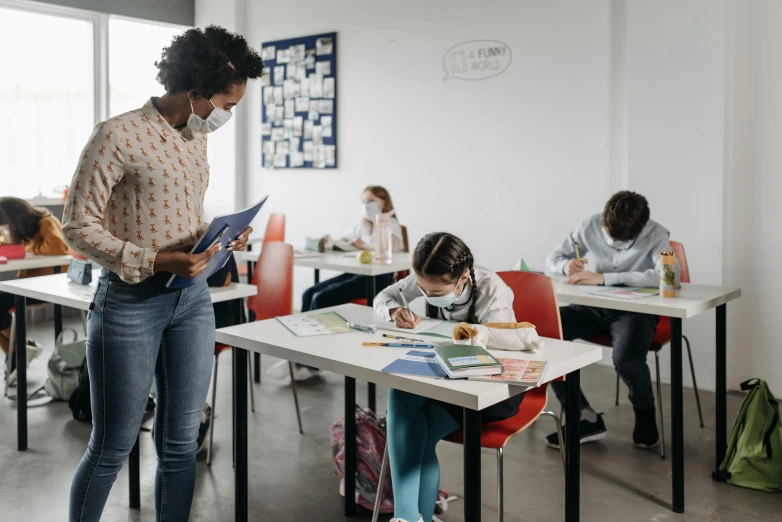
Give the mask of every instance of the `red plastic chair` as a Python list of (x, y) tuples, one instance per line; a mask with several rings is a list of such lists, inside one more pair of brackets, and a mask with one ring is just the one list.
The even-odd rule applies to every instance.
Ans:
[[(281, 242), (265, 243), (253, 273), (252, 284), (257, 287), (257, 295), (247, 298), (247, 308), (254, 313), (256, 321), (293, 314), (293, 249), (291, 245)], [(293, 365), (289, 363), (290, 376), (297, 416), (299, 432), (303, 433), (302, 423), (296, 386), (293, 376)], [(215, 358), (212, 399), (212, 415), (214, 418), (215, 404), (215, 396), (217, 373), (217, 356), (230, 346), (224, 345), (217, 345), (215, 349)], [(207, 464), (211, 464), (212, 438), (211, 433), (207, 457)]]
[[(655, 353), (655, 366), (657, 385), (658, 408), (661, 439), (661, 457), (665, 459), (665, 440), (660, 375), (660, 368), (659, 353), (671, 340), (671, 323), (669, 317), (661, 317), (655, 332), (653, 340), (649, 350)], [(682, 283), (690, 283), (690, 275), (684, 247), (681, 242), (671, 241), (671, 246), (680, 266), (680, 279)], [(683, 335), (684, 341), (686, 345), (690, 366), (700, 423), (700, 427), (704, 427), (702, 412), (689, 339)], [(608, 335), (599, 335), (586, 340), (607, 347), (612, 347), (612, 338)], [(616, 388), (616, 397), (615, 404), (619, 405), (620, 378), (617, 373)]]
[(273, 213), (269, 216), (269, 220), (263, 238), (264, 245), (271, 242), (285, 242), (285, 214), (281, 213)]
[[(534, 324), (539, 335), (550, 338), (562, 339), (562, 331), (556, 294), (553, 280), (542, 274), (512, 271), (497, 273), (514, 292), (514, 311), (517, 321), (526, 321)], [(546, 411), (548, 383), (527, 391), (516, 415), (506, 420), (484, 424), (481, 433), (481, 447), (497, 450), (498, 480), (498, 521), (503, 522), (503, 491), (504, 487), (503, 470), (503, 450), (510, 440), (533, 424), (541, 415), (551, 417), (555, 422), (560, 441), (564, 441), (559, 416), (550, 411)], [(463, 444), (463, 430), (458, 430), (444, 439), (457, 444)], [(559, 445), (564, 470), (565, 463), (564, 444)], [(386, 448), (383, 467), (387, 466), (388, 452)], [(382, 491), (382, 479), (386, 474), (381, 470), (381, 483), (377, 490)], [(378, 505), (376, 504), (373, 520), (377, 518)]]

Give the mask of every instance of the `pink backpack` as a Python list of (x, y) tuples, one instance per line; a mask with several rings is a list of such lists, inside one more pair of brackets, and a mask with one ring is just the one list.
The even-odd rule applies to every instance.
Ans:
[[(356, 404), (356, 443), (357, 451), (356, 474), (356, 488), (355, 495), (357, 505), (372, 511), (374, 507), (375, 499), (386, 442), (386, 427), (384, 418), (378, 419), (371, 410), (364, 410)], [(332, 451), (336, 468), (336, 473), (342, 478), (340, 482), (340, 495), (344, 497), (345, 453), (344, 426), (344, 418), (339, 418), (332, 425), (330, 430)], [(387, 468), (379, 511), (384, 514), (393, 513), (393, 502), (390, 470)]]

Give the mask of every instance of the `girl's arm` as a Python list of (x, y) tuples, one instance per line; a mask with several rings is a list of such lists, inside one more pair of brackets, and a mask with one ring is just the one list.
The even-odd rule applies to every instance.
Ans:
[(421, 296), (421, 292), (418, 286), (414, 275), (411, 275), (399, 282), (386, 288), (377, 295), (373, 303), (375, 311), (382, 317), (384, 321), (391, 321), (391, 311), (403, 307), (403, 301), (400, 295), (404, 293), (408, 303)]
[(33, 254), (42, 255), (64, 255), (68, 253), (68, 247), (63, 238), (61, 226), (52, 216), (42, 218), (38, 235), (41, 239), (38, 241), (33, 240), (28, 246), (27, 250)]

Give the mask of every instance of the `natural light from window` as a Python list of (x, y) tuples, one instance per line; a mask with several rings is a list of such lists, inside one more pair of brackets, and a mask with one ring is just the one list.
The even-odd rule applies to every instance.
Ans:
[(109, 23), (109, 52), (110, 116), (115, 116), (140, 107), (152, 96), (162, 95), (166, 90), (156, 81), (157, 69), (153, 63), (161, 58), (162, 49), (170, 44), (174, 36), (184, 32), (184, 28), (112, 18)]
[(78, 158), (94, 126), (93, 61), (93, 28), (91, 22), (9, 9), (0, 8), (3, 29), (0, 33), (0, 154), (1, 194), (27, 198), (52, 196), (70, 183)]

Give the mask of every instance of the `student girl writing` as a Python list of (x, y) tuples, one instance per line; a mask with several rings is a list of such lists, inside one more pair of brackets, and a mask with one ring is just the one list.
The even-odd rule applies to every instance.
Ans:
[[(403, 328), (413, 328), (420, 322), (420, 318), (403, 307), (402, 293), (408, 302), (423, 296), (427, 303), (427, 313), (429, 317), (479, 324), (494, 322), (515, 322), (512, 291), (495, 273), (475, 265), (471, 251), (458, 237), (443, 232), (426, 235), (418, 244), (413, 255), (413, 274), (381, 292), (374, 301), (374, 309), (386, 319)], [(394, 522), (431, 521), (433, 516), (440, 482), (440, 471), (435, 449), (438, 442), (461, 427), (463, 422), (462, 408), (390, 388), (388, 398), (388, 443), (394, 498)], [(523, 393), (482, 411), (482, 422), (490, 422), (503, 420), (517, 414)]]
[[(346, 303), (366, 295), (366, 276), (350, 274), (343, 274), (316, 284), (305, 291), (302, 298), (302, 312), (310, 311)], [(361, 250), (374, 248), (374, 227), (375, 219), (379, 214), (395, 212), (390, 193), (383, 186), (367, 186), (361, 194), (362, 208), (362, 218), (339, 239)], [(403, 244), (402, 229), (396, 217), (391, 215), (392, 241), (393, 252), (401, 251)], [(268, 373), (275, 378), (285, 378), (288, 374), (288, 361), (281, 361), (268, 369)], [(314, 376), (315, 369), (295, 364), (294, 371), (294, 379), (298, 381), (306, 380)], [(377, 288), (384, 288), (391, 284), (394, 274), (384, 274), (376, 278)]]

